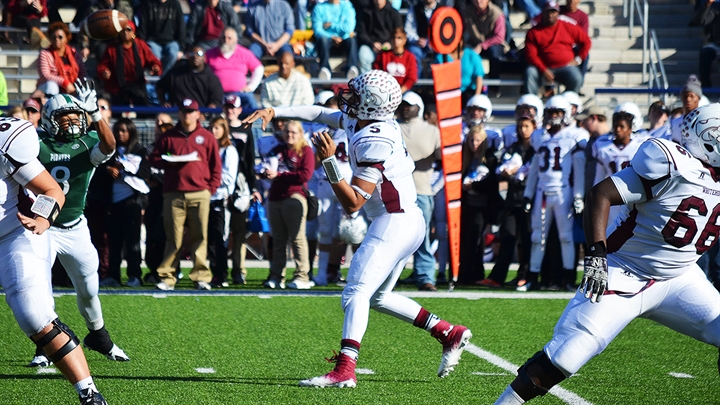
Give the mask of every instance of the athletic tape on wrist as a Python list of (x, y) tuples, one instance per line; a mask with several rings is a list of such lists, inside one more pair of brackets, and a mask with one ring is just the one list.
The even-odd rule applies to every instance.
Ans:
[(37, 215), (46, 219), (50, 222), (51, 226), (56, 219), (60, 212), (60, 207), (56, 200), (52, 197), (42, 194), (38, 195), (31, 208), (31, 211)]
[(103, 117), (99, 110), (97, 110), (91, 113), (91, 117), (94, 122), (98, 122), (103, 119)]
[(321, 161), (321, 163), (326, 173), (328, 180), (331, 184), (336, 184), (344, 179), (337, 164), (337, 161), (334, 155), (330, 157), (325, 159)]

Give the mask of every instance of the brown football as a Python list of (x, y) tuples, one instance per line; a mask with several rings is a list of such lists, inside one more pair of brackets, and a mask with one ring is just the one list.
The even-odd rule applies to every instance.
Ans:
[(81, 32), (92, 39), (101, 40), (107, 40), (117, 37), (122, 30), (127, 27), (128, 21), (127, 17), (116, 10), (103, 9), (105, 10), (99, 10), (89, 15), (83, 22), (81, 26)]

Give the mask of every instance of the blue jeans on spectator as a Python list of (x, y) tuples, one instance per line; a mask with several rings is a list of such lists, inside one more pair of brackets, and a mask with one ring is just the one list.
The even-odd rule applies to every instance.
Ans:
[(433, 215), (434, 205), (434, 196), (428, 195), (417, 195), (417, 203), (423, 214), (426, 226), (426, 230), (425, 237), (423, 242), (414, 254), (414, 268), (413, 272), (416, 277), (416, 283), (418, 287), (428, 283), (435, 285), (435, 260), (431, 251), (430, 228), (430, 223)]
[(702, 87), (712, 87), (711, 82), (712, 63), (718, 58), (718, 50), (720, 50), (720, 45), (712, 43), (710, 43), (701, 48), (699, 55), (699, 77)]
[(370, 46), (366, 45), (361, 45), (358, 52), (359, 66), (359, 70), (361, 74), (366, 72), (372, 69), (372, 65), (376, 58), (376, 54), (375, 53)]
[(521, 9), (525, 11), (528, 15), (530, 20), (531, 20), (542, 12), (542, 6), (544, 6), (545, 1), (540, 1), (538, 5), (535, 0), (520, 0), (519, 3)]
[[(260, 44), (256, 42), (252, 42), (248, 48), (259, 60), (265, 55), (265, 49)], [(291, 46), (286, 43), (276, 52), (275, 56), (281, 55), (287, 52), (294, 54)]]
[[(556, 83), (565, 85), (565, 91), (574, 91), (579, 93), (582, 82), (582, 74), (579, 67), (575, 66), (567, 66), (554, 69), (549, 69), (554, 73)], [(528, 65), (525, 71), (524, 78), (524, 83), (522, 87), (522, 94), (538, 94), (538, 90), (541, 84), (543, 77), (537, 68), (532, 65)]]
[(340, 54), (347, 57), (347, 61), (346, 65), (348, 69), (353, 66), (358, 67), (358, 56), (357, 41), (355, 37), (351, 37), (342, 41), (337, 47), (335, 47), (331, 38), (315, 36), (315, 45), (317, 54), (320, 61), (320, 67), (330, 69), (329, 58), (334, 49)]
[(163, 70), (163, 75), (170, 71), (172, 67), (173, 67), (177, 60), (177, 55), (180, 51), (180, 47), (178, 43), (174, 41), (164, 44), (160, 44), (156, 42), (152, 41), (147, 42), (152, 52), (161, 62)]
[(244, 110), (257, 110), (258, 108), (257, 102), (254, 93), (232, 92), (225, 92), (224, 95), (226, 96), (230, 95), (234, 95), (241, 99), (241, 105)]
[(412, 42), (408, 44), (407, 49), (415, 56), (417, 63), (417, 74), (418, 78), (422, 78), (423, 68), (423, 61), (432, 51), (429, 46), (422, 47), (416, 42)]

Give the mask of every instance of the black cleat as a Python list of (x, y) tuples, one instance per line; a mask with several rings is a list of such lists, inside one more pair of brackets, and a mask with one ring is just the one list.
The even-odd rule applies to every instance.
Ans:
[(89, 395), (84, 397), (80, 396), (80, 405), (108, 405), (108, 404), (102, 395), (98, 392), (94, 392)]
[(103, 326), (100, 330), (92, 331), (83, 339), (83, 345), (89, 349), (101, 353), (107, 358), (114, 361), (128, 361), (130, 360), (123, 350), (113, 343), (108, 333)]

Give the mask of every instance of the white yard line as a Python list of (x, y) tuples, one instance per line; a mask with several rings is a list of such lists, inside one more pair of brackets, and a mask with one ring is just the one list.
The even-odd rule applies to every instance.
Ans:
[[(471, 343), (469, 343), (464, 350), (502, 369), (507, 371), (513, 375), (517, 375), (517, 370), (520, 366), (514, 364)], [(548, 392), (568, 404), (575, 405), (592, 405), (592, 403), (572, 392), (559, 386), (555, 386)]]

